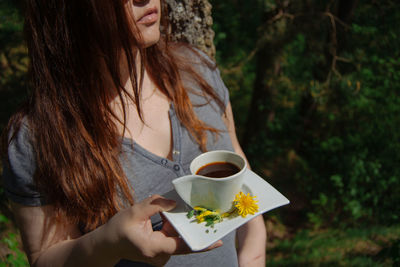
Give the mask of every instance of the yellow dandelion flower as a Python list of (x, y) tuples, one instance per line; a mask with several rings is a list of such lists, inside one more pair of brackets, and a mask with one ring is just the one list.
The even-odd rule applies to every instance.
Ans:
[(258, 210), (259, 206), (256, 204), (259, 200), (255, 200), (256, 196), (251, 196), (249, 192), (246, 196), (243, 192), (239, 192), (236, 196), (234, 201), (234, 205), (237, 209), (239, 215), (243, 216), (241, 217), (245, 217), (249, 214), (250, 214), (254, 215)]

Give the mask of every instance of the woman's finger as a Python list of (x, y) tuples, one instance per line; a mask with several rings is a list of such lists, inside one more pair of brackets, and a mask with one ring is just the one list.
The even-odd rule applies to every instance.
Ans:
[(208, 251), (219, 247), (223, 245), (223, 241), (219, 240), (207, 248), (203, 250), (199, 251), (192, 251), (190, 248), (183, 239), (177, 236), (166, 236), (166, 233), (162, 231), (157, 231), (159, 232), (154, 232), (154, 238), (155, 236), (158, 251), (169, 254), (170, 255), (175, 255), (193, 253)]
[(176, 203), (174, 200), (166, 199), (158, 195), (154, 195), (144, 200), (140, 203), (136, 204), (136, 207), (139, 212), (141, 220), (142, 219), (147, 219), (151, 217), (153, 215), (160, 212), (164, 211), (168, 211), (176, 207)]
[(223, 241), (221, 240), (219, 240), (207, 248), (201, 251), (208, 251), (222, 246), (223, 245)]
[(154, 232), (154, 237), (157, 241), (155, 243), (157, 247), (156, 250), (161, 253), (164, 253), (170, 255), (175, 255), (192, 253), (191, 249), (188, 246), (183, 239), (177, 236), (165, 236), (165, 233), (158, 231), (159, 232)]
[(161, 216), (163, 220), (163, 225), (161, 231), (161, 232), (165, 233), (166, 236), (179, 236), (179, 235), (175, 229), (169, 221), (167, 220), (162, 216)]

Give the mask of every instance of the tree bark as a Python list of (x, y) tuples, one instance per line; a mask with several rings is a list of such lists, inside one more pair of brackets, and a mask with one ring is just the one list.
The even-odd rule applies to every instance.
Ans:
[(212, 7), (208, 0), (166, 0), (168, 7), (168, 14), (170, 26), (168, 30), (171, 34), (173, 41), (185, 42), (197, 47), (209, 56), (214, 59), (216, 50), (213, 42), (214, 36), (214, 32), (212, 28), (213, 21), (211, 15), (211, 11)]

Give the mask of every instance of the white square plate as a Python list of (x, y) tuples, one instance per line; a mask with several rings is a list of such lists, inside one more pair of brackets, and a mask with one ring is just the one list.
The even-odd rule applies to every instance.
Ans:
[(244, 218), (240, 216), (229, 218), (225, 218), (222, 222), (214, 224), (214, 228), (206, 227), (204, 222), (199, 224), (192, 219), (187, 219), (187, 212), (191, 210), (189, 206), (185, 204), (175, 191), (168, 192), (164, 197), (177, 201), (177, 205), (174, 210), (163, 213), (179, 234), (193, 251), (197, 251), (205, 249), (229, 233), (258, 215), (262, 214), (273, 209), (289, 203), (289, 200), (263, 179), (250, 170), (247, 170), (245, 176), (242, 188), (243, 193), (250, 193), (250, 195), (255, 196), (258, 201), (259, 211), (254, 215), (248, 215)]

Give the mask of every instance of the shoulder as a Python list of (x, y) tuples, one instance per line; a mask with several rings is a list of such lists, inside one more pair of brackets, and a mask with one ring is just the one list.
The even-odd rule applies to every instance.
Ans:
[(188, 84), (194, 84), (198, 83), (195, 76), (191, 75), (188, 69), (193, 71), (203, 79), (214, 91), (220, 99), (226, 106), (229, 100), (229, 92), (225, 85), (223, 81), (218, 67), (216, 62), (205, 53), (199, 49), (195, 47), (186, 45), (178, 45), (174, 50), (175, 55), (178, 57), (179, 61), (183, 61), (182, 76), (183, 80)]
[(24, 148), (31, 147), (33, 138), (33, 134), (27, 118), (28, 117), (24, 117), (19, 123), (11, 125), (10, 129), (8, 133), (9, 148), (13, 149), (17, 147), (20, 149)]
[(177, 57), (180, 62), (193, 68), (197, 71), (204, 72), (211, 72), (217, 69), (217, 65), (215, 61), (204, 52), (197, 47), (186, 44), (173, 44), (172, 49), (175, 57)]

